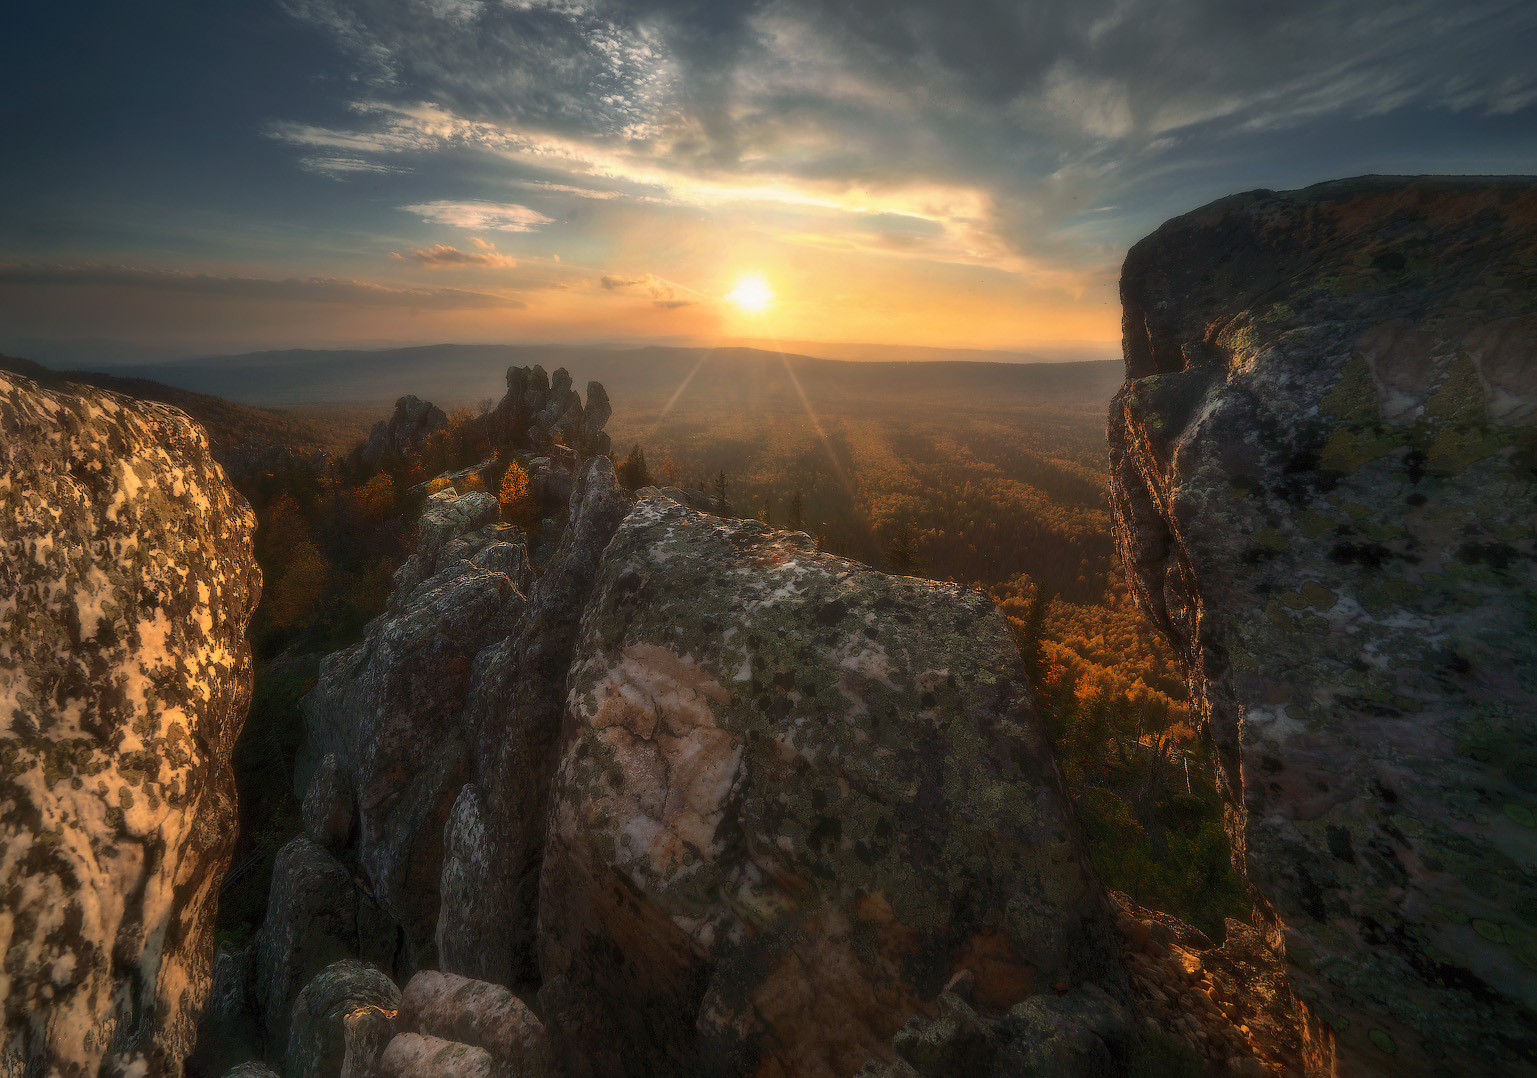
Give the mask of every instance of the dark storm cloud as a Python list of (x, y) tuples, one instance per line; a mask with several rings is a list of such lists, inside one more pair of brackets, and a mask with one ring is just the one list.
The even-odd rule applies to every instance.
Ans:
[(521, 308), (527, 305), (518, 300), (493, 294), (451, 288), (417, 289), (393, 288), (362, 281), (320, 277), (276, 279), (201, 274), (181, 271), (124, 266), (0, 264), (0, 284), (22, 287), (55, 286), (144, 289), (254, 299), (358, 305), (440, 309), (499, 308)]

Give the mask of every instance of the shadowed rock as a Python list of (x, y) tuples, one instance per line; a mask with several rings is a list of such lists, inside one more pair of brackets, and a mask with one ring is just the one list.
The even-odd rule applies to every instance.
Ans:
[(254, 946), (238, 948), (229, 942), (223, 942), (216, 952), (208, 997), (199, 1024), (196, 1050), (187, 1059), (188, 1072), (197, 1075), (220, 1074), (233, 1065), (257, 1053), (261, 1042), (259, 1011), (254, 998)]
[(386, 1048), (380, 1063), (381, 1078), (501, 1078), (490, 1056), (484, 1049), (416, 1033), (403, 1033), (394, 1037)]
[(507, 986), (538, 983), (534, 941), (538, 881), (545, 834), (545, 813), (570, 664), (581, 615), (604, 551), (632, 501), (619, 487), (610, 460), (594, 457), (572, 502), (572, 519), (550, 564), (534, 586), (514, 634), (478, 658), (466, 716), (474, 735), (474, 782), (458, 797), (444, 842), (451, 855), (444, 860), (437, 937), (440, 969)]
[(258, 1061), (247, 1061), (233, 1067), (224, 1074), (224, 1078), (281, 1078), (278, 1074), (265, 1064)]
[(459, 496), (445, 490), (429, 498), (420, 518), (418, 550), (398, 572), (386, 612), (367, 624), (362, 642), (325, 658), (316, 688), (304, 698), (305, 736), (295, 773), (296, 791), (304, 796), (307, 822), (317, 838), (346, 844), (340, 859), (355, 867), (371, 896), (403, 931), (407, 947), (394, 974), (402, 976), (436, 963), (434, 942), (445, 822), (468, 773), (465, 752), (468, 734), (464, 710), (476, 656), (510, 634), (525, 603), (519, 587), (528, 576), (528, 559), (521, 531), (494, 523), (499, 510), (494, 498), (479, 492)]
[(0, 952), (6, 955), (1, 982), (0, 1072), (94, 1075), (126, 1072), (180, 1075), (211, 980), (214, 904), (234, 842), (234, 784), (228, 761), (250, 703), (251, 665), (244, 629), (258, 598), (260, 576), (251, 552), (252, 514), (213, 459), (204, 433), (177, 409), (88, 388), (44, 389), (26, 378), (0, 372), (0, 878)]
[(354, 461), (370, 466), (376, 466), (389, 452), (407, 456), (422, 444), (431, 433), (448, 428), (448, 416), (435, 405), (410, 394), (397, 400), (394, 411), (389, 419), (375, 424), (366, 442), (352, 454)]
[(572, 378), (564, 368), (558, 368), (551, 377), (538, 365), (531, 367), (510, 367), (507, 372), (507, 392), (497, 407), (486, 419), (486, 431), (494, 444), (510, 443), (518, 449), (541, 449), (558, 439), (585, 458), (609, 452), (609, 437), (602, 429), (613, 413), (608, 397), (601, 383), (589, 382), (586, 409), (572, 385)]
[(1058, 981), (1118, 983), (1118, 947), (1033, 709), (1022, 663), (1006, 622), (984, 595), (955, 586), (895, 578), (817, 552), (808, 536), (701, 515), (652, 490), (643, 492), (601, 559), (573, 658), (540, 889), (541, 1010), (559, 1040), (559, 1064), (568, 1074), (852, 1075), (868, 1057), (891, 1058), (890, 1039), (912, 1014), (937, 1014), (937, 996), (957, 970), (971, 970), (981, 1004), (1002, 1012)]
[(270, 887), (266, 918), (257, 934), (255, 949), (255, 1000), (262, 1013), (267, 1042), (276, 1057), (287, 1042), (291, 1010), (295, 997), (315, 975), (332, 963), (359, 954), (359, 896), (345, 868), (310, 838), (301, 835), (287, 843), (276, 856)]
[(1537, 745), (1530, 717), (1537, 712), (1537, 564), (1531, 508), (1537, 496), (1537, 321), (1537, 183), (1530, 179), (1400, 179), (1367, 177), (1288, 193), (1255, 192), (1222, 200), (1165, 225), (1128, 254), (1122, 280), (1127, 381), (1110, 409), (1112, 496), (1119, 545), (1139, 600), (1180, 651), (1213, 745), (1236, 858), (1258, 898), (1273, 948), (1284, 948), (1293, 985), (1312, 1012), (1310, 1067), (1353, 1074), (1530, 1074), (1537, 1064)]
[(505, 987), (449, 974), (427, 971), (419, 972), (405, 988), (396, 1024), (401, 1033), (417, 1033), (485, 1050), (500, 1078), (545, 1078), (550, 1073), (549, 1042), (542, 1023), (522, 1001)]
[(359, 1030), (373, 1021), (392, 1019), (402, 997), (399, 989), (377, 968), (352, 960), (341, 960), (323, 969), (307, 983), (293, 1002), (284, 1063), (284, 1078), (337, 1078), (347, 1060), (350, 1039), (353, 1056), (358, 1054)]

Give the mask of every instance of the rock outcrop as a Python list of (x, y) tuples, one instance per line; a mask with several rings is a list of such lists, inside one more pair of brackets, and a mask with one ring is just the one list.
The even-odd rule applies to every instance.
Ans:
[(351, 455), (355, 461), (371, 466), (376, 465), (389, 453), (407, 456), (417, 448), (433, 433), (448, 428), (448, 416), (438, 407), (411, 394), (397, 399), (394, 411), (390, 417), (375, 424), (366, 442)]
[(261, 1040), (260, 1013), (255, 1001), (255, 946), (238, 947), (227, 941), (220, 945), (215, 955), (209, 992), (199, 1022), (196, 1048), (186, 1060), (186, 1072), (192, 1075), (222, 1075), (233, 1066), (248, 1060)]
[[(417, 974), (406, 987), (396, 1020), (397, 1037), (418, 1037), (465, 1046), (484, 1052), (493, 1074), (505, 1078), (546, 1078), (550, 1075), (549, 1042), (542, 1023), (520, 999), (505, 987), (449, 974), (426, 971)], [(422, 1046), (412, 1044), (410, 1053), (413, 1057)], [(406, 1070), (401, 1078), (416, 1072)]]
[(557, 1041), (558, 1064), (566, 1074), (852, 1075), (869, 1057), (891, 1058), (891, 1038), (911, 1016), (935, 1017), (946, 982), (969, 970), (979, 1006), (1005, 1012), (1039, 992), (1119, 990), (1119, 945), (1031, 703), (1023, 665), (1006, 621), (986, 597), (959, 587), (891, 577), (816, 551), (808, 536), (703, 515), (649, 489), (626, 518), (599, 562), (572, 659), (540, 887), (540, 1008)]
[(244, 631), (259, 594), (260, 577), (251, 552), (252, 514), (213, 459), (204, 433), (178, 410), (88, 388), (45, 389), (23, 377), (0, 373), (0, 769), (0, 928), (1, 1072), (70, 1075), (180, 1073), (210, 981), (214, 904), (233, 844), (234, 784), (228, 761), (249, 703), (251, 667)]
[(418, 549), (398, 572), (386, 612), (368, 624), (363, 641), (325, 659), (316, 688), (303, 700), (305, 736), (295, 773), (295, 794), (303, 799), (310, 833), (358, 873), (370, 899), (386, 911), (403, 934), (406, 949), (392, 975), (407, 978), (415, 969), (434, 966), (444, 825), (469, 772), (465, 757), (470, 732), (463, 712), (478, 654), (510, 635), (522, 610), (531, 571), (522, 532), (496, 523), (500, 506), (490, 495), (478, 492), (457, 496), (450, 489), (430, 497), (419, 521)]
[(1282, 961), (1253, 926), (1227, 918), (1223, 945), (1217, 946), (1197, 929), (1169, 915), (1137, 907), (1127, 896), (1112, 892), (1122, 910), (1116, 926), (1123, 936), (1124, 954), (1133, 979), (1134, 1005), (1138, 1018), (1168, 1033), (1216, 1070), (1236, 1078), (1297, 1078), (1306, 1070), (1303, 1060), (1304, 1023)]
[(1120, 548), (1141, 602), (1185, 657), (1191, 689), (1214, 747), (1235, 853), (1312, 1021), (1308, 1065), (1351, 1075), (1530, 1074), (1537, 1066), (1537, 801), (1537, 615), (1533, 507), (1537, 489), (1537, 180), (1364, 178), (1287, 193), (1257, 192), (1225, 199), (1169, 223), (1131, 250), (1122, 276), (1127, 382), (1110, 409), (1112, 496)]
[(347, 869), (310, 838), (301, 835), (284, 846), (277, 855), (269, 888), (268, 912), (255, 941), (254, 1001), (260, 1012), (266, 1043), (274, 1049), (274, 1058), (280, 1058), (282, 1046), (287, 1045), (292, 1002), (310, 980), (331, 963), (354, 957), (364, 950), (360, 929), (360, 898)]
[(613, 412), (606, 392), (600, 382), (589, 382), (585, 410), (579, 394), (572, 388), (572, 377), (563, 367), (549, 376), (541, 365), (532, 367), (510, 367), (507, 372), (507, 394), (488, 418), (487, 433), (496, 446), (509, 442), (520, 449), (541, 450), (557, 438), (584, 458), (609, 453), (610, 441), (603, 428)]
[(529, 593), (529, 601), (512, 635), (480, 656), (466, 710), (466, 721), (473, 733), (473, 781), (459, 794), (444, 841), (451, 853), (443, 862), (440, 915), (437, 932), (440, 969), (507, 986), (538, 984), (535, 932), (546, 810), (570, 668), (580, 621), (606, 548), (633, 501), (619, 486), (611, 462), (604, 456), (591, 460), (571, 507), (571, 520), (550, 563)]

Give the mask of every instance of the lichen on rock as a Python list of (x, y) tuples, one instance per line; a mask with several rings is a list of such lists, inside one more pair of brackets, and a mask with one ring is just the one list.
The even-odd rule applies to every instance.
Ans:
[(23, 377), (0, 373), (0, 867), (0, 952), (8, 956), (0, 973), (0, 1068), (64, 1074), (180, 1073), (210, 981), (214, 903), (233, 844), (234, 784), (228, 761), (249, 701), (252, 669), (244, 632), (260, 591), (260, 575), (251, 552), (252, 513), (211, 456), (205, 433), (176, 409), (81, 386), (47, 390)]
[(644, 491), (603, 555), (571, 665), (540, 892), (541, 1003), (571, 1073), (614, 1074), (642, 1059), (645, 1073), (853, 1074), (868, 1057), (890, 1058), (890, 1038), (913, 1013), (933, 1013), (941, 988), (961, 968), (974, 972), (980, 1002), (1003, 1011), (1056, 981), (1118, 983), (1118, 956), (1098, 885), (1083, 854), (1007, 623), (986, 597), (960, 587), (892, 577), (817, 552), (807, 536), (699, 514), (654, 491)]

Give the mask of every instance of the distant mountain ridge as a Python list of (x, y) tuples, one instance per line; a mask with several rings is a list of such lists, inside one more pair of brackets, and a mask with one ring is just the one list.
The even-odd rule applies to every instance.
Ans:
[(1072, 386), (1087, 377), (1107, 400), (1115, 384), (1116, 361), (1016, 363), (959, 360), (933, 361), (850, 361), (746, 347), (712, 348), (653, 346), (626, 349), (560, 345), (447, 344), (380, 350), (298, 349), (203, 357), (168, 363), (113, 368), (125, 376), (143, 378), (260, 406), (389, 403), (407, 392), (424, 396), (445, 407), (501, 397), (508, 367), (541, 365), (548, 369), (567, 368), (579, 385), (593, 379), (637, 401), (661, 393), (671, 396), (686, 379), (720, 382), (774, 378), (787, 367), (801, 377), (849, 388), (858, 385), (878, 393), (886, 386), (904, 393), (923, 386), (953, 386), (965, 380), (1054, 393), (1074, 393)]

